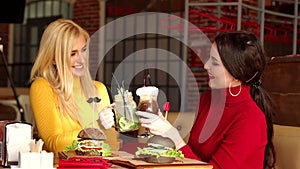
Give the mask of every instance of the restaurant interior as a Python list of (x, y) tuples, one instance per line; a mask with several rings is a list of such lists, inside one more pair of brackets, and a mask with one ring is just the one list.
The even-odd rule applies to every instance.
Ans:
[[(270, 94), (272, 99), (276, 104), (277, 114), (273, 116), (274, 126), (274, 141), (277, 158), (276, 163), (277, 169), (300, 168), (300, 111), (300, 57), (300, 13), (298, 7), (298, 0), (184, 0), (46, 0), (12, 0), (3, 2), (0, 8), (0, 42), (1, 46), (0, 73), (0, 120), (24, 121), (33, 125), (33, 136), (38, 137), (29, 99), (29, 75), (37, 53), (40, 39), (44, 29), (51, 22), (59, 18), (66, 18), (71, 19), (87, 30), (91, 36), (101, 34), (104, 42), (92, 55), (104, 49), (103, 57), (99, 60), (92, 60), (90, 64), (93, 78), (102, 82), (106, 85), (111, 96), (115, 93), (115, 83), (112, 74), (119, 74), (129, 91), (134, 91), (145, 84), (145, 77), (149, 78), (147, 83), (157, 86), (161, 92), (159, 103), (162, 110), (166, 99), (171, 105), (168, 120), (188, 139), (189, 124), (184, 121), (176, 120), (180, 111), (184, 113), (187, 118), (192, 118), (194, 110), (198, 105), (198, 98), (201, 93), (209, 89), (208, 84), (208, 77), (200, 57), (197, 52), (207, 52), (208, 46), (197, 47), (197, 41), (187, 40), (194, 27), (201, 30), (208, 40), (212, 40), (218, 33), (236, 30), (244, 30), (252, 32), (260, 38), (267, 55), (268, 64), (262, 78), (262, 84)], [(146, 17), (140, 19), (139, 13), (156, 13), (165, 18), (165, 24), (160, 20), (152, 20)], [(187, 20), (193, 26), (185, 25), (166, 25), (173, 18)], [(169, 57), (157, 57), (147, 60), (156, 50), (167, 51)], [(138, 62), (144, 63), (143, 71), (137, 71), (134, 65)], [(166, 33), (160, 32), (161, 25), (170, 31)], [(129, 33), (135, 27), (141, 27), (145, 30), (133, 30), (137, 32)], [(124, 63), (128, 69), (119, 70)], [(141, 55), (143, 59), (136, 59), (136, 55)], [(187, 67), (181, 67), (183, 61)], [(134, 93), (134, 99), (139, 99)], [(131, 19), (138, 21), (133, 23)], [(156, 70), (154, 65), (160, 68)], [(147, 49), (157, 49), (153, 51)]]

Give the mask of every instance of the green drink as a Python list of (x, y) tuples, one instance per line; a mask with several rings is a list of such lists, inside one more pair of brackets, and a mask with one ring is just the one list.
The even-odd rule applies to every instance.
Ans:
[(115, 108), (117, 128), (119, 132), (125, 132), (134, 131), (139, 129), (139, 125), (138, 119), (135, 113), (136, 111), (137, 110), (135, 101), (133, 100), (132, 93), (127, 90), (120, 89), (123, 91), (119, 91), (117, 95), (116, 94), (114, 98), (115, 102)]

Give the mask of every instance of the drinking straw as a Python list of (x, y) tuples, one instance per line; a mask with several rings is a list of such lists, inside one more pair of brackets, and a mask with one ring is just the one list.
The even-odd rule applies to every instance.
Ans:
[[(128, 99), (125, 89), (124, 81), (123, 79), (122, 84), (123, 91), (122, 96), (123, 103), (124, 109), (123, 107), (124, 111), (124, 117), (127, 121), (127, 117), (126, 119), (127, 116), (126, 113), (127, 111), (125, 110), (128, 110), (127, 103)], [(130, 116), (130, 112), (128, 112), (129, 114)], [(125, 98), (126, 96), (127, 100)]]
[(119, 90), (123, 101), (124, 118), (127, 119), (126, 114), (126, 110), (125, 105), (126, 107), (125, 96), (125, 92), (124, 83), (124, 79), (122, 82), (122, 87), (123, 87), (122, 89), (117, 79), (114, 74), (112, 74), (113, 78), (116, 82), (118, 87), (117, 88), (118, 92)]
[(167, 101), (164, 105), (163, 107), (164, 107), (165, 115), (164, 119), (165, 118), (166, 121), (167, 119), (168, 113), (170, 109), (170, 102)]
[(100, 102), (102, 100), (100, 98), (96, 97), (92, 98), (91, 96), (87, 101), (88, 103), (92, 103), (93, 104), (92, 107), (92, 113), (93, 111), (92, 116), (92, 127), (94, 127), (94, 121), (95, 117), (94, 119), (95, 108), (95, 104)]
[(95, 108), (95, 103), (92, 103), (92, 110), (93, 108), (92, 112), (93, 110), (92, 117), (92, 126), (94, 129), (94, 122), (95, 116), (94, 118)]
[(87, 102), (91, 104), (92, 104), (92, 126), (94, 129), (94, 108), (95, 104), (94, 103), (93, 104), (94, 100), (91, 96), (90, 98), (88, 98)]

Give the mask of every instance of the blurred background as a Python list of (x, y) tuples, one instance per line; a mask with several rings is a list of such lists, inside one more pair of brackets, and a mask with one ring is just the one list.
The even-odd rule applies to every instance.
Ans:
[[(3, 52), (8, 64), (8, 71), (11, 76), (18, 95), (28, 95), (29, 86), (29, 74), (38, 50), (40, 38), (46, 26), (51, 22), (59, 18), (68, 18), (73, 20), (84, 28), (92, 35), (105, 25), (121, 17), (142, 12), (161, 12), (178, 16), (194, 24), (211, 40), (220, 32), (235, 30), (246, 30), (255, 33), (262, 41), (269, 59), (285, 57), (293, 57), (293, 63), (298, 62), (297, 58), (300, 48), (298, 44), (299, 20), (298, 0), (191, 0), (11, 0), (2, 2), (0, 13), (0, 35), (3, 46)], [(193, 111), (192, 107), (198, 107), (198, 97), (194, 92), (195, 87), (200, 93), (208, 89), (206, 73), (203, 68), (203, 64), (195, 52), (178, 40), (172, 37), (158, 34), (145, 33), (132, 36), (117, 42), (105, 55), (99, 66), (91, 64), (95, 72), (95, 79), (103, 82), (110, 90), (113, 81), (112, 75), (119, 64), (131, 54), (142, 49), (153, 48), (163, 49), (179, 57), (180, 61), (169, 58), (162, 60), (158, 58), (154, 59), (151, 64), (157, 64), (168, 69), (178, 68), (178, 72), (171, 75), (164, 71), (150, 68), (146, 71), (141, 71), (133, 78), (125, 82), (131, 92), (142, 86), (147, 72), (151, 75), (151, 83), (161, 90), (165, 99), (171, 102), (171, 111), (181, 111), (183, 106), (185, 111)], [(0, 99), (4, 102), (15, 99), (11, 87), (11, 82), (8, 78), (2, 58), (0, 64)], [(187, 64), (193, 74), (186, 74), (180, 66), (182, 61)], [(265, 84), (270, 90), (274, 88), (274, 80), (268, 79)], [(186, 96), (183, 105), (181, 98), (182, 85)], [(136, 24), (147, 29), (147, 21)], [(109, 42), (112, 35), (104, 36), (105, 42)], [(196, 79), (196, 86), (191, 82)], [(129, 71), (135, 70), (124, 70), (124, 74)], [(202, 51), (209, 49), (208, 45), (206, 49), (202, 48)], [(280, 77), (284, 79), (282, 71)], [(126, 29), (121, 31), (126, 33)]]

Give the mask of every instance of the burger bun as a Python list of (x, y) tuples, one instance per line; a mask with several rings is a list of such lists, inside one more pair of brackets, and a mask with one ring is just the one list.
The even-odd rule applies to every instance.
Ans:
[(144, 160), (149, 163), (161, 163), (159, 164), (166, 163), (171, 163), (175, 161), (175, 157), (170, 157), (162, 156), (157, 158), (156, 156), (148, 156), (150, 157), (146, 157)]
[[(147, 142), (147, 146), (152, 146), (156, 147), (157, 146), (161, 146), (173, 149), (175, 149), (175, 143), (168, 137), (164, 137), (160, 135), (157, 135), (150, 137)], [(155, 155), (144, 155), (144, 161), (148, 162), (149, 163), (171, 163), (175, 161), (175, 157), (171, 157), (165, 156), (156, 157)]]
[(106, 140), (106, 136), (105, 135), (99, 128), (85, 128), (83, 129), (79, 132), (77, 137), (81, 139), (85, 139), (100, 140)]
[(148, 139), (147, 144), (149, 145), (154, 144), (158, 144), (165, 147), (169, 147), (170, 148), (175, 149), (175, 143), (168, 137), (164, 137), (160, 135), (155, 135)]

